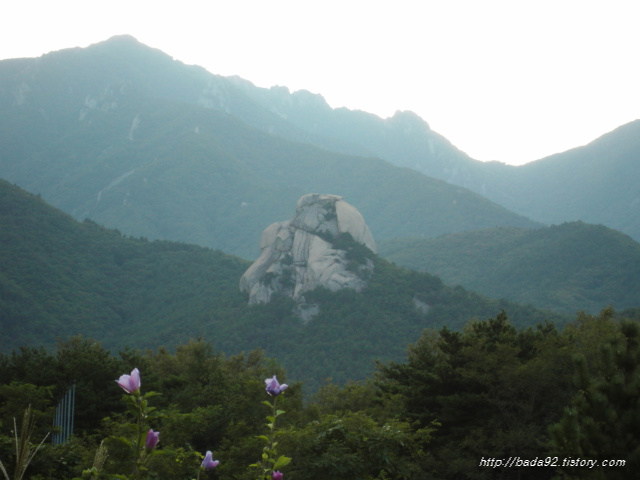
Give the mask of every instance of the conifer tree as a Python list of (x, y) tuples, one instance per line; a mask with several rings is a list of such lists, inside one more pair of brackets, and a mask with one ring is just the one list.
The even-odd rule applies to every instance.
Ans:
[[(579, 389), (570, 406), (565, 409), (563, 418), (550, 428), (553, 445), (557, 452), (567, 458), (582, 458), (598, 460), (598, 467), (588, 472), (584, 469), (564, 469), (563, 473), (573, 478), (636, 478), (640, 462), (640, 328), (637, 322), (621, 321), (621, 337), (615, 337), (602, 346), (600, 361), (595, 367), (588, 364), (584, 355), (577, 355), (575, 359), (576, 385)], [(624, 466), (602, 466), (601, 461), (624, 460)]]

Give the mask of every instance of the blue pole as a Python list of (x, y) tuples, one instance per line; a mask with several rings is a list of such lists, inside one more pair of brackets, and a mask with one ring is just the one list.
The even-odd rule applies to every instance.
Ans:
[(72, 387), (71, 409), (71, 413), (70, 426), (69, 435), (73, 434), (74, 425), (75, 409), (75, 396), (76, 384), (74, 383)]
[(70, 423), (69, 425), (70, 415), (70, 389), (65, 396), (65, 407), (66, 411), (65, 420), (65, 426), (63, 438), (63, 442), (67, 442), (69, 434), (69, 429)]

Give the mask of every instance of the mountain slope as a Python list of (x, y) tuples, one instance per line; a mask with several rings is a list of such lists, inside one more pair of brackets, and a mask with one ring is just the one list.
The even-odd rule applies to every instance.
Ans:
[[(212, 302), (217, 301), (219, 310), (230, 299), (242, 300), (232, 279), (238, 276), (249, 266), (247, 262), (205, 248), (169, 242), (150, 242), (125, 238), (117, 231), (105, 229), (90, 221), (80, 223), (36, 197), (4, 181), (0, 181), (0, 287), (0, 323), (3, 334), (2, 351), (22, 345), (52, 345), (56, 339), (81, 334), (99, 339), (112, 346), (124, 346), (132, 343), (125, 330), (167, 320), (175, 324), (176, 338), (185, 338), (182, 325), (189, 324), (191, 317), (206, 318), (212, 310)], [(159, 334), (154, 341), (176, 341), (171, 337), (163, 337)], [(193, 324), (191, 335), (197, 336), (199, 332)]]
[(240, 293), (237, 282), (250, 263), (208, 248), (165, 241), (151, 242), (130, 238), (87, 221), (81, 223), (47, 204), (42, 199), (0, 180), (0, 305), (0, 328), (3, 333), (2, 352), (28, 345), (51, 347), (57, 339), (79, 334), (96, 339), (110, 349), (173, 347), (191, 338), (202, 337), (220, 350), (231, 354), (262, 347), (271, 358), (277, 358), (287, 368), (290, 378), (304, 381), (314, 389), (329, 376), (339, 383), (349, 379), (362, 379), (373, 371), (376, 359), (402, 361), (407, 344), (416, 340), (424, 328), (446, 325), (459, 329), (471, 318), (489, 318), (506, 308), (515, 326), (532, 325), (548, 319), (562, 322), (566, 317), (503, 301), (493, 301), (460, 288), (448, 288), (436, 277), (398, 268), (377, 257), (368, 287), (360, 294), (347, 290), (335, 293), (319, 290), (307, 293), (307, 301), (320, 304), (320, 313), (305, 325), (293, 312), (293, 300), (280, 298), (266, 305), (249, 305), (246, 296)]
[(582, 220), (589, 223), (603, 224), (626, 233), (640, 241), (640, 185), (637, 180), (640, 176), (640, 119), (618, 128), (586, 145), (519, 167), (507, 181), (509, 186), (505, 186), (505, 194), (512, 196), (512, 201), (501, 203), (516, 211), (548, 223), (558, 223), (569, 220)]
[[(391, 118), (383, 119), (365, 112), (330, 108), (321, 96), (304, 91), (290, 93), (286, 87), (260, 88), (241, 78), (213, 75), (199, 67), (183, 65), (162, 52), (145, 46), (128, 36), (120, 36), (84, 49), (73, 49), (57, 52), (38, 58), (0, 61), (0, 139), (9, 151), (21, 158), (43, 149), (41, 140), (54, 142), (65, 134), (68, 123), (97, 110), (109, 110), (121, 106), (117, 100), (119, 95), (135, 91), (180, 104), (186, 103), (227, 113), (262, 132), (344, 154), (382, 158), (398, 166), (408, 167), (430, 176), (474, 191), (512, 211), (546, 224), (578, 220), (610, 226), (640, 240), (640, 192), (634, 180), (638, 175), (640, 152), (640, 121), (632, 122), (584, 146), (518, 167), (495, 162), (479, 162), (460, 151), (431, 129), (425, 121), (411, 112), (399, 112)], [(4, 164), (0, 175), (33, 190)], [(126, 120), (128, 132), (136, 116)]]
[[(497, 162), (480, 162), (472, 159), (452, 146), (447, 140), (430, 130), (427, 123), (410, 112), (398, 112), (394, 117), (384, 120), (359, 112), (351, 112), (343, 109), (319, 114), (310, 111), (311, 120), (324, 119), (325, 134), (332, 134), (344, 142), (366, 147), (369, 154), (385, 159), (396, 165), (409, 167), (424, 174), (470, 189), (506, 208), (539, 222), (551, 224), (580, 220), (609, 226), (640, 240), (640, 188), (635, 180), (640, 174), (640, 120), (624, 125), (586, 145), (517, 167)], [(305, 126), (315, 132), (318, 128), (314, 122), (314, 129), (301, 121), (297, 126)], [(331, 143), (324, 143), (325, 148), (331, 148)]]
[(584, 310), (594, 314), (609, 305), (619, 309), (640, 306), (640, 245), (629, 237), (607, 227), (575, 222), (536, 230), (503, 228), (449, 235), (431, 239), (399, 239), (379, 245), (380, 254), (390, 260), (411, 268), (428, 271), (441, 277), (449, 284), (458, 284), (493, 298), (507, 298), (522, 303), (567, 313)]
[[(365, 112), (330, 108), (321, 96), (302, 91), (291, 93), (285, 88), (260, 89), (247, 82), (238, 82), (247, 95), (265, 108), (275, 112), (295, 126), (289, 138), (300, 138), (300, 129), (308, 135), (304, 140), (333, 151), (379, 157), (399, 166), (409, 167), (428, 176), (470, 189), (513, 211), (542, 223), (551, 224), (580, 220), (590, 223), (607, 225), (640, 240), (640, 188), (635, 180), (640, 176), (640, 119), (622, 126), (583, 146), (517, 167), (497, 162), (482, 162), (472, 159), (430, 128), (427, 122), (411, 112), (398, 112), (391, 118), (383, 119)], [(255, 126), (265, 128), (261, 120), (246, 119)]]
[[(311, 192), (339, 194), (361, 211), (378, 241), (399, 236), (438, 234), (504, 225), (532, 227), (537, 225), (469, 191), (389, 164), (379, 159), (339, 154), (275, 134), (283, 131), (299, 140), (309, 137), (280, 116), (243, 93), (243, 81), (215, 76), (198, 67), (187, 66), (128, 37), (118, 37), (90, 47), (51, 53), (40, 58), (0, 62), (0, 176), (29, 190), (79, 219), (87, 218), (135, 236), (183, 241), (217, 248), (248, 258), (257, 257), (259, 233), (270, 223), (286, 217), (299, 196)], [(258, 129), (246, 124), (247, 118), (263, 127)]]
[[(513, 211), (542, 223), (553, 224), (577, 220), (610, 226), (640, 240), (640, 188), (635, 180), (640, 174), (640, 119), (622, 126), (583, 146), (517, 167), (497, 162), (481, 162), (471, 158), (451, 145), (446, 139), (430, 129), (426, 122), (411, 112), (398, 112), (393, 117), (384, 120), (370, 114), (342, 109), (311, 107), (306, 103), (277, 101), (281, 97), (264, 93), (262, 97), (265, 105), (284, 110), (298, 128), (341, 141), (339, 148), (333, 142), (313, 140), (315, 144), (331, 149), (352, 152), (362, 151), (389, 161), (396, 165), (409, 167), (428, 176), (467, 188)], [(290, 96), (294, 98), (307, 94), (296, 92)]]

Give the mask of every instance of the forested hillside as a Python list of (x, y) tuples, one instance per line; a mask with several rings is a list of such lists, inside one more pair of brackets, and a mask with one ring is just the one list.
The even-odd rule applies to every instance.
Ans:
[(400, 265), (437, 275), (450, 285), (460, 285), (493, 298), (504, 298), (545, 309), (568, 313), (584, 310), (591, 313), (596, 313), (609, 305), (622, 309), (640, 305), (640, 244), (624, 234), (602, 226), (574, 222), (538, 229), (501, 228), (441, 236), (433, 239), (398, 239), (382, 243), (379, 247), (380, 255)]
[(5, 182), (0, 182), (0, 284), (3, 292), (0, 313), (4, 352), (25, 345), (53, 346), (57, 340), (79, 334), (99, 340), (105, 347), (117, 350), (125, 347), (156, 348), (162, 345), (172, 350), (178, 344), (198, 336), (212, 343), (216, 349), (231, 353), (263, 348), (269, 356), (278, 358), (293, 376), (313, 389), (329, 376), (339, 382), (362, 378), (371, 373), (375, 360), (397, 360), (402, 357), (406, 345), (416, 339), (424, 328), (446, 326), (459, 329), (471, 318), (487, 318), (506, 308), (511, 313), (514, 325), (525, 326), (549, 320), (563, 322), (567, 317), (507, 302), (490, 300), (459, 287), (450, 288), (434, 275), (401, 269), (378, 257), (368, 288), (361, 294), (348, 290), (335, 293), (317, 290), (306, 295), (307, 302), (320, 304), (320, 313), (305, 325), (295, 314), (293, 300), (282, 298), (262, 306), (249, 306), (245, 295), (239, 292), (238, 281), (250, 262), (202, 247), (172, 242), (131, 238), (88, 221), (81, 223), (48, 205), (39, 198)]

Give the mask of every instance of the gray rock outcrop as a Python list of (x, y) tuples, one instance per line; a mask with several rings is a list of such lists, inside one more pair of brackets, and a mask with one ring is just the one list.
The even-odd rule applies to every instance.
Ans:
[(308, 194), (298, 200), (295, 216), (291, 220), (272, 224), (263, 231), (260, 242), (261, 255), (244, 274), (240, 281), (240, 289), (249, 294), (249, 303), (268, 303), (275, 293), (287, 295), (299, 302), (304, 302), (303, 293), (322, 286), (332, 291), (349, 288), (359, 291), (364, 288), (373, 269), (371, 254), (376, 252), (375, 242), (362, 216), (357, 209), (336, 195)]

